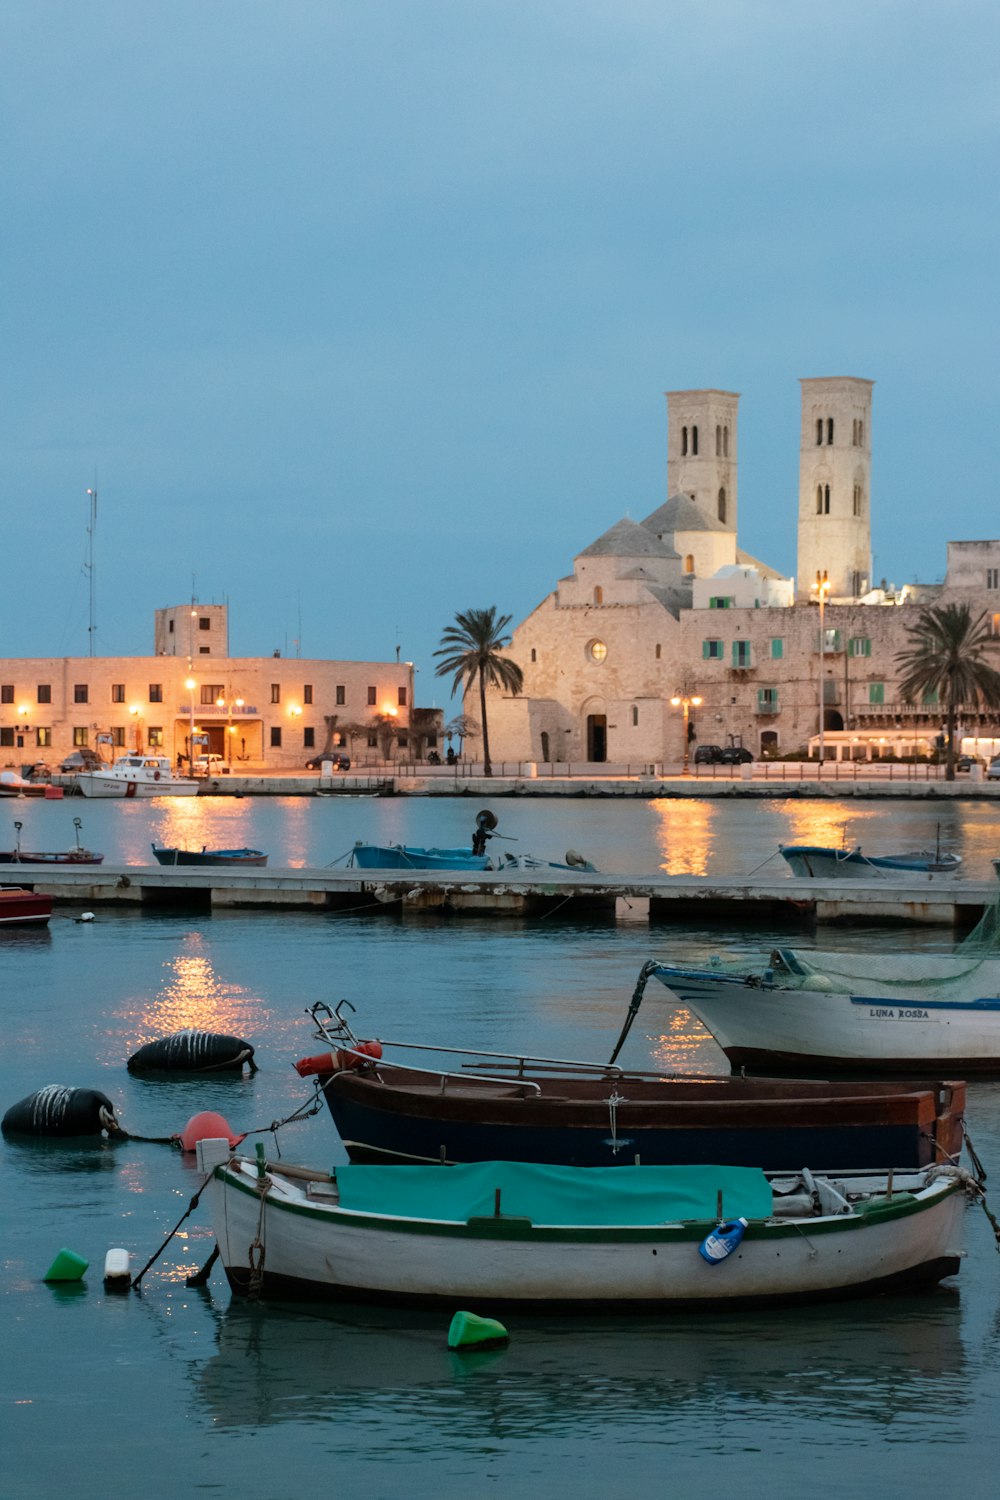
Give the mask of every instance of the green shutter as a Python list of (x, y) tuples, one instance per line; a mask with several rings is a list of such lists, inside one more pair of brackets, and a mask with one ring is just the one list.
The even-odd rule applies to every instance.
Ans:
[(869, 704), (875, 706), (884, 705), (884, 683), (873, 683), (869, 683)]
[(783, 658), (783, 638), (772, 638), (771, 643), (771, 658), (777, 660)]

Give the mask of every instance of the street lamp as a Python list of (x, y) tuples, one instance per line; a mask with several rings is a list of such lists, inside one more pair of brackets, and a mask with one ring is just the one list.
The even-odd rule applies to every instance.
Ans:
[(188, 754), (189, 770), (193, 769), (194, 750), (193, 745), (195, 728), (194, 723), (195, 712), (194, 707), (194, 692), (197, 684), (193, 677), (188, 677), (185, 681), (184, 685), (189, 694), (189, 723)]
[(672, 706), (683, 708), (683, 762), (682, 775), (689, 775), (689, 714), (692, 707), (698, 708), (702, 703), (702, 698), (696, 695), (686, 696), (678, 694), (672, 697), (670, 701)]
[(825, 638), (824, 615), (826, 599), (830, 591), (830, 585), (826, 570), (817, 570), (815, 583), (811, 590), (816, 594), (819, 608), (819, 771), (822, 772), (825, 749), (824, 735), (825, 705)]

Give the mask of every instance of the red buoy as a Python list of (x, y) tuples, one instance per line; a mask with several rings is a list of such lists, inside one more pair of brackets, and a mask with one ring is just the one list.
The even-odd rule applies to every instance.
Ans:
[(180, 1142), (182, 1151), (194, 1152), (199, 1140), (225, 1138), (232, 1149), (245, 1139), (245, 1133), (237, 1134), (233, 1132), (224, 1117), (215, 1112), (208, 1111), (197, 1114), (191, 1118), (181, 1133), (173, 1138)]

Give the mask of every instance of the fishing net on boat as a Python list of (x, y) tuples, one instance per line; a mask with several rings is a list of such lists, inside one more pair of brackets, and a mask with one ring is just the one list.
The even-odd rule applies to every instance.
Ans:
[(980, 975), (977, 987), (985, 994), (985, 985), (996, 988), (996, 972), (979, 974), (987, 965), (987, 956), (972, 954), (940, 955), (898, 952), (875, 955), (839, 952), (811, 953), (807, 958), (798, 950), (779, 949), (772, 953), (765, 979), (781, 988), (862, 993), (871, 998), (915, 997), (921, 993), (934, 994), (939, 999), (967, 999), (971, 980)]
[(1000, 957), (1000, 885), (997, 894), (991, 903), (986, 906), (978, 923), (958, 945), (956, 951), (962, 956)]

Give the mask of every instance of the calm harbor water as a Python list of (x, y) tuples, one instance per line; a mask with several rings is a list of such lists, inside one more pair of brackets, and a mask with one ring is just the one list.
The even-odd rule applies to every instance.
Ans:
[[(446, 1316), (394, 1311), (324, 1311), (233, 1305), (220, 1272), (202, 1292), (183, 1284), (212, 1248), (206, 1213), (198, 1209), (144, 1280), (142, 1295), (106, 1297), (100, 1275), (107, 1247), (124, 1244), (141, 1267), (182, 1214), (201, 1181), (192, 1164), (165, 1146), (0, 1143), (5, 1191), (0, 1279), (0, 1435), (3, 1496), (209, 1493), (289, 1500), (316, 1484), (348, 1498), (540, 1492), (555, 1496), (631, 1496), (643, 1489), (686, 1496), (724, 1488), (743, 1494), (937, 1496), (960, 1475), (967, 1494), (989, 1493), (1000, 1370), (1000, 1261), (982, 1211), (968, 1211), (968, 1258), (955, 1282), (929, 1296), (784, 1313), (556, 1321), (511, 1317), (508, 1350), (462, 1358), (445, 1350)], [(169, 1135), (200, 1109), (219, 1109), (236, 1129), (262, 1127), (291, 1113), (311, 1093), (290, 1062), (315, 1048), (303, 1008), (315, 1000), (352, 1000), (361, 1033), (604, 1059), (611, 1050), (639, 967), (653, 953), (703, 958), (729, 941), (723, 931), (625, 926), (306, 914), (98, 912), (92, 925), (57, 917), (47, 933), (0, 933), (4, 1029), (0, 1060), (0, 1109), (50, 1081), (104, 1089), (136, 1134)], [(900, 847), (941, 839), (984, 877), (1000, 843), (994, 809), (977, 804), (762, 805), (755, 803), (569, 804), (496, 802), (502, 828), (540, 855), (577, 847), (606, 869), (752, 870), (781, 840), (844, 836), (867, 846)], [(361, 837), (451, 844), (465, 838), (478, 804), (350, 799), (162, 804), (15, 803), (25, 842), (56, 849), (72, 842), (72, 814), (84, 817), (84, 840), (114, 860), (143, 860), (151, 840), (259, 845), (278, 863), (325, 864)], [(168, 1083), (131, 1078), (124, 1060), (142, 1042), (186, 1025), (236, 1032), (255, 1042), (260, 1070), (254, 1077)], [(723, 1057), (693, 1019), (652, 986), (623, 1061), (693, 1071), (722, 1070)], [(970, 1085), (969, 1130), (995, 1181), (1000, 1179), (1000, 1083)], [(284, 1155), (324, 1167), (343, 1157), (326, 1113), (278, 1132)], [(942, 931), (878, 932), (795, 933), (800, 945), (932, 947), (947, 944)], [(82, 1289), (49, 1288), (39, 1280), (62, 1245), (91, 1259)], [(738, 945), (759, 950), (790, 932), (741, 932)]]

